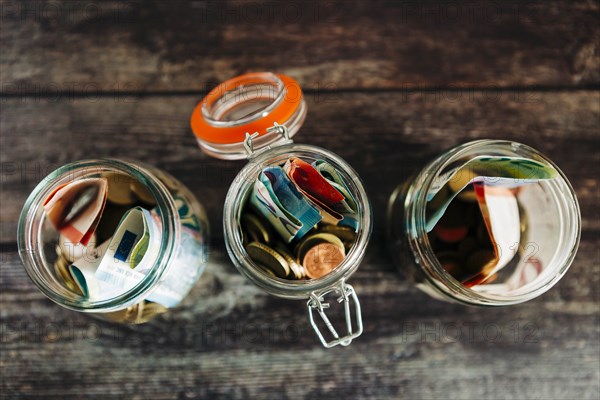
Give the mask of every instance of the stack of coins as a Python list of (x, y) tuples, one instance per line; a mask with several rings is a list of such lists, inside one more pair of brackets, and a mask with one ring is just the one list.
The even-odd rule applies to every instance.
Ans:
[(241, 222), (244, 244), (250, 258), (262, 268), (263, 272), (271, 276), (290, 280), (317, 279), (327, 274), (340, 264), (352, 247), (356, 234), (351, 228), (320, 223), (296, 243), (286, 245), (271, 233), (267, 222), (247, 209), (243, 214)]
[[(444, 269), (456, 279), (467, 286), (473, 286), (484, 280), (488, 283), (493, 281), (494, 277), (488, 277), (485, 273), (488, 265), (494, 261), (496, 257), (495, 250), (472, 187), (468, 187), (451, 202), (444, 214), (429, 234), (429, 240), (436, 256)], [(429, 204), (430, 209), (435, 209), (436, 204)]]
[(356, 237), (356, 231), (351, 227), (320, 222), (300, 238), (294, 238), (290, 243), (286, 243), (266, 218), (253, 210), (248, 201), (242, 212), (240, 219), (241, 232), (244, 246), (250, 258), (258, 265), (262, 272), (272, 277), (290, 280), (318, 279), (328, 274), (340, 265), (354, 244)]

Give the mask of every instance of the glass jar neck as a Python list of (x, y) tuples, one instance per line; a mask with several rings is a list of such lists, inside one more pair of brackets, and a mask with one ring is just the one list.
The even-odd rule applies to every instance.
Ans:
[[(340, 157), (329, 151), (318, 147), (306, 145), (291, 144), (274, 148), (259, 154), (241, 170), (231, 186), (227, 195), (224, 208), (224, 235), (227, 248), (232, 260), (239, 271), (259, 287), (269, 293), (280, 297), (294, 299), (304, 299), (309, 297), (311, 293), (322, 291), (337, 285), (352, 274), (358, 267), (364, 256), (372, 228), (372, 211), (363, 185), (355, 171), (344, 161)], [(251, 260), (243, 246), (242, 237), (239, 226), (239, 222), (244, 203), (251, 188), (264, 166), (284, 163), (291, 156), (307, 159), (324, 159), (342, 173), (348, 185), (349, 189), (355, 197), (358, 208), (359, 222), (359, 227), (354, 245), (341, 264), (328, 274), (321, 278), (297, 281), (293, 281), (270, 277), (263, 273), (259, 267)]]
[[(566, 272), (573, 261), (580, 237), (580, 211), (574, 191), (566, 177), (552, 161), (532, 148), (515, 142), (490, 140), (478, 140), (455, 148), (432, 161), (416, 176), (406, 190), (404, 205), (405, 234), (416, 263), (423, 271), (425, 277), (442, 297), (472, 305), (497, 306), (521, 303), (539, 296), (559, 281)], [(553, 260), (544, 276), (521, 290), (516, 290), (507, 295), (499, 295), (477, 292), (462, 284), (447, 273), (438, 260), (430, 243), (426, 226), (427, 195), (440, 172), (460, 158), (467, 158), (485, 154), (492, 155), (529, 158), (552, 166), (558, 173), (558, 177), (550, 186), (554, 200), (559, 204), (563, 231), (554, 233), (561, 237), (557, 254), (561, 254), (560, 259)]]
[[(54, 171), (41, 181), (29, 196), (23, 208), (20, 218), (17, 233), (19, 252), (27, 273), (42, 292), (53, 301), (72, 310), (84, 312), (106, 312), (118, 310), (141, 301), (157, 284), (164, 275), (177, 247), (180, 233), (179, 218), (174, 200), (168, 190), (147, 168), (128, 162), (111, 159), (95, 159), (75, 162), (64, 166)], [(152, 195), (156, 202), (156, 209), (161, 221), (161, 237), (159, 253), (148, 274), (132, 288), (115, 297), (99, 301), (92, 301), (66, 288), (57, 278), (53, 272), (53, 268), (46, 258), (42, 230), (46, 217), (43, 206), (48, 196), (60, 186), (74, 181), (91, 177), (97, 177), (104, 172), (125, 174), (143, 185)]]

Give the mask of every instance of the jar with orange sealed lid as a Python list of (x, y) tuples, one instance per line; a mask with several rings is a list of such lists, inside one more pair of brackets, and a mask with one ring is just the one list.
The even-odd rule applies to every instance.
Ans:
[[(354, 289), (347, 281), (363, 259), (372, 229), (372, 212), (366, 192), (356, 172), (341, 158), (329, 150), (314, 146), (294, 143), (291, 139), (299, 130), (306, 116), (307, 108), (300, 85), (288, 76), (265, 72), (248, 74), (233, 78), (216, 87), (194, 109), (191, 119), (191, 126), (201, 149), (209, 155), (223, 159), (248, 159), (249, 163), (243, 167), (231, 185), (225, 200), (223, 221), (225, 244), (232, 261), (241, 274), (266, 292), (284, 299), (306, 299), (310, 323), (324, 346), (349, 345), (363, 330), (360, 304)], [(337, 303), (342, 307), (343, 329), (337, 328), (328, 315)]]

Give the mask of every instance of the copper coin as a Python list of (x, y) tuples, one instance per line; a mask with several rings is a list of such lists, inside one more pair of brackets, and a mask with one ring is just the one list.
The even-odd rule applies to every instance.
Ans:
[(262, 243), (270, 243), (272, 239), (269, 230), (257, 216), (251, 213), (245, 212), (241, 217), (241, 225), (247, 236), (250, 241), (254, 241)]
[(343, 261), (345, 256), (343, 248), (331, 243), (320, 243), (309, 249), (303, 259), (303, 266), (308, 277), (314, 279), (319, 278), (328, 274), (334, 269)]
[(315, 246), (320, 243), (329, 243), (335, 245), (340, 248), (345, 256), (345, 250), (344, 243), (335, 235), (328, 233), (315, 233), (302, 239), (302, 241), (297, 245), (296, 252), (297, 257), (299, 261), (304, 259), (308, 251)]
[(356, 237), (356, 233), (354, 229), (346, 226), (332, 225), (323, 224), (319, 227), (319, 231), (323, 233), (329, 233), (334, 235), (341, 239), (345, 244), (346, 242), (353, 243)]

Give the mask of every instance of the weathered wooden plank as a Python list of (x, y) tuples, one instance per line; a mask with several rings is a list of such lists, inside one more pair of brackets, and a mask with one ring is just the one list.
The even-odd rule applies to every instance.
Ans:
[[(93, 156), (128, 156), (154, 162), (184, 180), (206, 205), (215, 228), (211, 264), (200, 282), (180, 309), (145, 326), (124, 328), (108, 325), (58, 307), (43, 297), (28, 279), (14, 251), (14, 228), (3, 225), (5, 251), (1, 253), (0, 286), (2, 393), (13, 396), (66, 398), (76, 396), (147, 398), (299, 398), (381, 397), (436, 398), (598, 398), (599, 290), (600, 286), (596, 164), (598, 159), (599, 107), (596, 92), (499, 92), (430, 92), (406, 93), (340, 93), (322, 97), (309, 96), (310, 117), (297, 140), (329, 148), (349, 160), (365, 180), (375, 209), (376, 227), (365, 261), (351, 281), (359, 294), (364, 309), (365, 333), (348, 349), (322, 350), (310, 329), (303, 303), (276, 299), (259, 291), (236, 272), (224, 252), (220, 231), (221, 205), (228, 185), (243, 163), (212, 160), (198, 151), (186, 122), (196, 97), (65, 99), (57, 102), (37, 99), (6, 99), (1, 103), (2, 223), (14, 224), (24, 197), (48, 169), (74, 159)], [(571, 178), (582, 204), (584, 229), (581, 246), (572, 269), (553, 290), (532, 302), (509, 308), (483, 310), (438, 302), (417, 291), (396, 272), (386, 255), (383, 238), (384, 205), (394, 185), (437, 153), (465, 140), (494, 137), (523, 141), (549, 154)]]
[(0, 273), (2, 394), (49, 398), (86, 395), (143, 398), (202, 398), (206, 397), (251, 398), (341, 398), (483, 398), (598, 398), (599, 348), (598, 288), (600, 281), (597, 259), (598, 235), (584, 238), (574, 266), (558, 285), (545, 295), (524, 305), (498, 309), (471, 308), (434, 301), (412, 287), (390, 267), (381, 242), (372, 242), (365, 262), (352, 279), (363, 306), (365, 333), (347, 349), (322, 350), (310, 329), (303, 303), (277, 299), (260, 292), (233, 269), (220, 245), (214, 252), (205, 275), (181, 307), (144, 326), (126, 328), (111, 325), (62, 309), (43, 297), (28, 279), (15, 252), (4, 252)]
[(600, 29), (598, 25), (599, 7), (596, 1), (415, 2), (411, 1), (312, 1), (288, 3), (264, 1), (136, 1), (123, 2), (2, 1), (0, 6), (2, 56), (0, 60), (2, 92), (10, 94), (27, 92), (33, 94), (110, 91), (202, 91), (227, 78), (251, 70), (275, 70), (295, 76), (305, 88), (310, 90), (434, 87), (580, 86), (600, 83)]
[[(495, 93), (472, 91), (422, 91), (410, 93), (331, 93), (326, 96), (308, 96), (309, 112), (304, 128), (296, 137), (296, 141), (328, 148), (348, 160), (363, 178), (375, 211), (376, 241), (381, 238), (385, 221), (385, 207), (388, 197), (396, 185), (437, 154), (460, 143), (481, 138), (509, 139), (526, 143), (549, 155), (571, 179), (581, 203), (584, 229), (599, 232), (597, 167), (599, 159), (600, 113), (598, 93), (593, 91), (563, 92), (532, 92), (504, 91)], [(226, 162), (210, 158), (199, 150), (188, 125), (189, 115), (198, 99), (194, 96), (177, 97), (103, 97), (91, 99), (3, 99), (0, 126), (1, 178), (0, 243), (14, 243), (19, 212), (29, 192), (48, 172), (65, 163), (79, 159), (101, 157), (127, 157), (158, 165), (179, 178), (188, 185), (206, 207), (213, 225), (215, 240), (221, 240), (222, 205), (227, 189), (244, 162)]]

